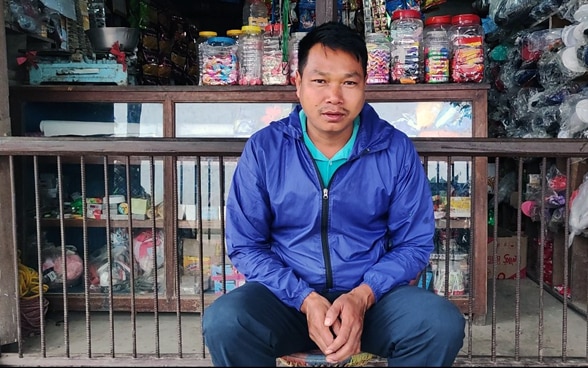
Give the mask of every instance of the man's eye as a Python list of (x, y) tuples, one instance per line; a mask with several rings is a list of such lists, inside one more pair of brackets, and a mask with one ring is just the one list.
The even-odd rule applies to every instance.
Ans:
[(350, 86), (354, 86), (358, 84), (357, 82), (353, 81), (345, 81), (344, 84)]
[(325, 82), (325, 80), (323, 79), (316, 79), (312, 80), (313, 83), (322, 84), (326, 83)]

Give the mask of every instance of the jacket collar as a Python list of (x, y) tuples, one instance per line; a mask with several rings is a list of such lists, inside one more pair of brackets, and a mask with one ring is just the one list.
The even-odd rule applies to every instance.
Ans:
[[(375, 151), (383, 149), (388, 146), (389, 136), (394, 133), (395, 128), (387, 122), (381, 119), (371, 105), (365, 103), (360, 113), (360, 125), (355, 144), (349, 159), (366, 151)], [(299, 103), (292, 110), (288, 117), (284, 118), (277, 122), (285, 134), (297, 139), (303, 140), (303, 135), (299, 113), (302, 108)]]

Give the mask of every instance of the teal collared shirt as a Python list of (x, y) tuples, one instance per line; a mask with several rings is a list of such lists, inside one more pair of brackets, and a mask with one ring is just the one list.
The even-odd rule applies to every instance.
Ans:
[(324, 184), (327, 185), (336, 169), (346, 162), (351, 152), (356, 139), (360, 121), (359, 116), (355, 117), (353, 131), (351, 136), (347, 143), (329, 160), (322, 152), (320, 152), (308, 136), (307, 129), (307, 117), (303, 110), (300, 110), (299, 116), (300, 118), (303, 134), (305, 144), (309, 150), (318, 168)]

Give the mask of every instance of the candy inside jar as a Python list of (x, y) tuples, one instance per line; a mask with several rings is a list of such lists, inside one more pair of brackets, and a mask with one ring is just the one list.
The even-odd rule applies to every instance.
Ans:
[(214, 37), (209, 39), (204, 45), (203, 51), (202, 70), (202, 85), (233, 85), (238, 84), (238, 68), (237, 47), (234, 39), (227, 37)]

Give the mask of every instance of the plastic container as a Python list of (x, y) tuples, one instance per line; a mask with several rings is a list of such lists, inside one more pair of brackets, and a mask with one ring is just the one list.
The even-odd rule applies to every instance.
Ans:
[(213, 31), (201, 31), (198, 33), (198, 37), (196, 41), (196, 46), (198, 53), (198, 84), (203, 86), (202, 81), (202, 62), (203, 56), (202, 54), (203, 48), (201, 45), (205, 43), (209, 38), (217, 36), (217, 32)]
[(238, 83), (238, 70), (237, 47), (234, 39), (227, 37), (211, 37), (203, 45), (202, 74), (201, 72), (202, 85), (234, 85)]
[(298, 48), (300, 40), (308, 33), (306, 32), (293, 32), (290, 36), (288, 43), (288, 56), (289, 72), (290, 76), (289, 81), (291, 85), (295, 85), (296, 72), (298, 69)]
[(243, 26), (242, 29), (243, 32), (239, 40), (239, 49), (238, 54), (240, 58), (239, 63), (239, 85), (262, 85), (262, 67), (263, 45), (263, 41), (261, 28), (257, 26)]
[(407, 9), (393, 11), (390, 33), (391, 39), (391, 83), (414, 84), (421, 81), (421, 73), (422, 53), (421, 51), (424, 26), (421, 17), (421, 13), (417, 10)]
[(451, 64), (451, 81), (457, 83), (466, 83), (470, 82), (479, 83), (483, 82), (484, 78), (485, 62), (484, 33), (479, 16), (474, 14), (461, 14), (452, 17), (452, 25), (450, 29), (450, 35), (452, 51)]
[(449, 36), (449, 30), (451, 26), (451, 21), (452, 17), (448, 14), (443, 16), (433, 16), (425, 19), (423, 38), (424, 78), (424, 83), (445, 83), (450, 81), (450, 70), (451, 44)]
[(283, 50), (282, 29), (281, 24), (271, 24), (266, 26), (263, 36), (262, 78), (263, 85), (287, 85), (289, 81), (289, 71), (287, 58), (284, 57)]
[(390, 66), (391, 58), (390, 49), (391, 51), (390, 41), (386, 34), (382, 33), (368, 33), (366, 36), (366, 45), (368, 53), (367, 76), (367, 84), (388, 84), (390, 80)]

